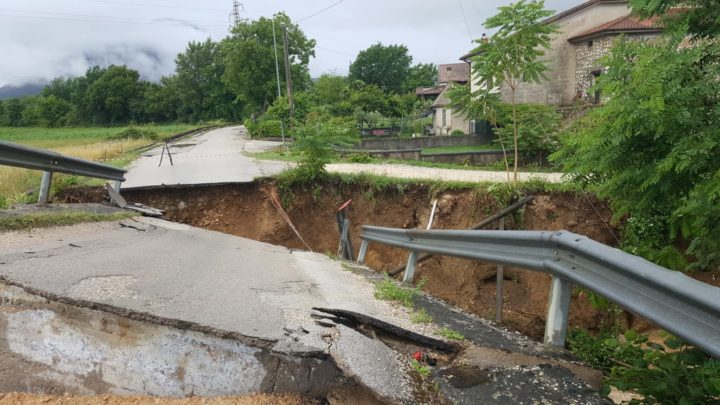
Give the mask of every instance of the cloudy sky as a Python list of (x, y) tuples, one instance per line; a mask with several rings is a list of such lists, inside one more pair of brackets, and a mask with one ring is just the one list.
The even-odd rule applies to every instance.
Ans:
[[(94, 65), (125, 64), (140, 71), (146, 79), (157, 80), (160, 76), (172, 73), (176, 54), (183, 51), (188, 41), (210, 38), (218, 40), (226, 36), (234, 0), (0, 0), (0, 84), (18, 84), (57, 77), (82, 75), (88, 67)], [(308, 36), (317, 40), (316, 57), (311, 63), (311, 73), (315, 76), (325, 73), (345, 74), (349, 65), (359, 51), (379, 41), (385, 44), (406, 44), (415, 62), (452, 63), (472, 47), (470, 38), (477, 38), (485, 31), (482, 25), (485, 19), (494, 14), (498, 5), (509, 4), (509, 0), (245, 0), (243, 18), (254, 19), (283, 11), (300, 24)], [(578, 4), (583, 0), (546, 0), (547, 8), (560, 11)]]

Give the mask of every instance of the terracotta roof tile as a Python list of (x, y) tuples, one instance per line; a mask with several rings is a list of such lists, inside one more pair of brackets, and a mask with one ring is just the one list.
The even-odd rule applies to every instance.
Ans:
[[(665, 28), (662, 24), (661, 17), (656, 16), (646, 19), (641, 19), (628, 13), (627, 15), (603, 24), (568, 39), (569, 42), (577, 42), (593, 38), (603, 34), (617, 34), (635, 32), (660, 32)], [(672, 9), (667, 12), (671, 15), (686, 11), (684, 9)]]

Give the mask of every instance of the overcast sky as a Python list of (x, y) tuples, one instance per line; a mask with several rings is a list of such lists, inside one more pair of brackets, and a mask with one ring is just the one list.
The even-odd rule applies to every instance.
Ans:
[[(59, 76), (80, 76), (92, 65), (125, 64), (140, 71), (144, 78), (154, 80), (173, 72), (175, 55), (184, 50), (189, 41), (210, 38), (219, 40), (228, 34), (229, 14), (233, 6), (233, 0), (0, 0), (0, 84), (20, 84), (41, 79), (47, 80)], [(406, 44), (415, 62), (453, 63), (472, 47), (470, 38), (477, 38), (484, 32), (483, 21), (494, 13), (499, 5), (508, 4), (508, 0), (245, 0), (243, 17), (253, 19), (283, 10), (296, 22), (337, 3), (327, 10), (299, 23), (307, 35), (317, 40), (316, 57), (310, 64), (312, 76), (328, 73), (346, 74), (348, 67), (359, 51), (379, 41), (385, 44)], [(547, 8), (560, 11), (578, 4), (584, 0), (546, 0)]]

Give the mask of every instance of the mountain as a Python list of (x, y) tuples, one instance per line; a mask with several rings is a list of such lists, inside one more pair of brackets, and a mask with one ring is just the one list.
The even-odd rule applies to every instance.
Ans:
[(42, 82), (36, 82), (34, 83), (28, 83), (16, 86), (12, 85), (8, 85), (0, 86), (0, 100), (3, 100), (27, 96), (36, 95), (40, 93), (47, 83)]

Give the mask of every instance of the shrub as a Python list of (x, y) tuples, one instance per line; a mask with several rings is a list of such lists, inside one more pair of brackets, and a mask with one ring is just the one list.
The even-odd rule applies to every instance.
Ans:
[(358, 142), (359, 138), (356, 128), (351, 124), (338, 120), (329, 120), (331, 121), (309, 122), (299, 127), (294, 133), (295, 142), (292, 147), (300, 156), (297, 174), (300, 181), (312, 181), (325, 172), (324, 167), (336, 154), (336, 148), (347, 148)]
[(466, 135), (464, 131), (456, 129), (457, 130), (453, 130), (450, 135), (453, 136), (461, 136)]
[(112, 136), (112, 139), (147, 139), (155, 141), (160, 139), (160, 136), (154, 131), (144, 128), (130, 127)]

